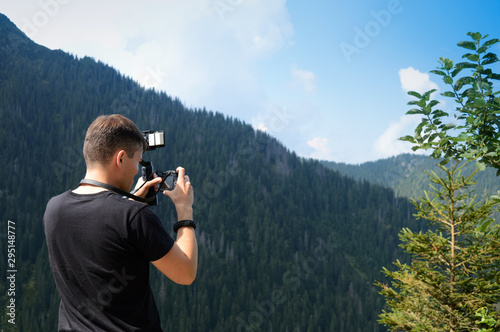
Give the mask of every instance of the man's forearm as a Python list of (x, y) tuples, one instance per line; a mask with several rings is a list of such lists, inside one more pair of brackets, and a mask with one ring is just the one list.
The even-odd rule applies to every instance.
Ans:
[(198, 249), (196, 236), (195, 231), (192, 227), (182, 227), (177, 231), (177, 236), (176, 243), (182, 251), (186, 256), (190, 263), (189, 266), (190, 274), (193, 281), (196, 277), (197, 272), (198, 254)]

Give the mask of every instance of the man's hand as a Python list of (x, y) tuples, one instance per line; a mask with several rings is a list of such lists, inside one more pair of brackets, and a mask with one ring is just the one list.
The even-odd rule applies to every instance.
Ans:
[[(181, 284), (189, 285), (195, 280), (197, 272), (198, 252), (198, 248), (195, 231), (192, 227), (182, 227), (178, 230), (176, 240), (174, 245), (168, 253), (160, 259), (152, 262), (155, 267), (174, 282)], [(194, 200), (194, 191), (183, 167), (177, 167), (178, 177), (176, 187), (171, 191), (165, 190), (163, 193), (171, 199), (175, 206), (177, 211), (178, 220), (193, 220), (193, 211), (192, 207)]]
[[(150, 188), (154, 186), (155, 190), (157, 191), (162, 181), (162, 177), (156, 177), (155, 173), (155, 178), (149, 181), (147, 181), (143, 186), (144, 180), (140, 176), (135, 187), (134, 191), (138, 189), (140, 187), (138, 191), (133, 194), (142, 198), (145, 198)], [(140, 186), (143, 185), (142, 187)]]
[(175, 206), (177, 211), (178, 220), (193, 220), (193, 211), (192, 207), (194, 200), (194, 191), (189, 180), (189, 178), (185, 173), (185, 169), (181, 167), (177, 167), (178, 176), (177, 183), (174, 189), (170, 191), (166, 190), (162, 193), (171, 199)]

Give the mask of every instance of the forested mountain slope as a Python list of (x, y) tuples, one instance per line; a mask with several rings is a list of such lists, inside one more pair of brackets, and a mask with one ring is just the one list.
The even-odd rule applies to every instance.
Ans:
[[(424, 195), (424, 191), (431, 192), (429, 177), (425, 172), (440, 172), (436, 165), (437, 161), (427, 156), (408, 154), (403, 154), (397, 156), (357, 165), (355, 165), (325, 161), (320, 162), (329, 168), (339, 171), (342, 174), (349, 176), (356, 180), (364, 180), (387, 187), (392, 188), (398, 196), (418, 198)], [(496, 170), (487, 167), (486, 170), (478, 172), (475, 177), (477, 183), (474, 188), (479, 197), (483, 199), (488, 195), (496, 195), (500, 188), (500, 177), (496, 176)], [(469, 175), (474, 171), (476, 167), (475, 163), (471, 162), (466, 165), (463, 169), (463, 175)]]
[[(8, 315), (2, 315), (0, 322), (3, 331), (56, 331), (59, 300), (49, 267), (42, 225), (42, 214), (50, 197), (77, 186), (85, 171), (81, 149), (86, 128), (99, 114), (120, 113), (132, 119), (143, 129), (161, 129), (166, 131), (166, 148), (144, 154), (159, 169), (166, 170), (182, 165), (187, 170), (196, 191), (195, 216), (200, 249), (199, 273), (196, 282), (188, 287), (176, 285), (153, 272), (152, 283), (165, 331), (384, 331), (376, 322), (384, 302), (373, 285), (375, 279), (382, 279), (381, 268), (398, 259), (405, 260), (398, 246), (398, 232), (404, 226), (417, 227), (412, 218), (412, 207), (406, 199), (396, 197), (392, 190), (341, 175), (316, 161), (302, 159), (286, 149), (273, 138), (236, 119), (202, 109), (188, 109), (166, 93), (146, 90), (108, 66), (88, 58), (76, 58), (61, 51), (53, 51), (32, 42), (4, 16), (0, 16), (0, 156), (3, 162), (0, 172), (0, 239), (0, 308), (6, 308), (8, 299), (6, 281), (8, 220), (16, 224), (16, 326), (7, 323)], [(155, 209), (169, 231), (175, 219), (174, 208), (165, 197)]]

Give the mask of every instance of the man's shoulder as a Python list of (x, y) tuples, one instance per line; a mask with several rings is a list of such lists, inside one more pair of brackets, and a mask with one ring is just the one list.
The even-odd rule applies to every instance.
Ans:
[(59, 207), (70, 208), (83, 209), (91, 207), (102, 207), (104, 210), (109, 212), (118, 210), (123, 212), (128, 211), (134, 213), (150, 210), (148, 205), (143, 203), (126, 198), (110, 191), (106, 191), (90, 194), (81, 194), (75, 193), (70, 189), (51, 198), (48, 202), (46, 207), (48, 210), (52, 209), (56, 209)]
[(47, 204), (47, 206), (54, 205), (56, 205), (65, 200), (69, 197), (71, 190), (67, 190), (67, 191), (61, 193), (57, 195), (50, 198)]
[(143, 208), (148, 205), (146, 204), (123, 197), (111, 191), (105, 190), (95, 193), (86, 194), (76, 193), (72, 190), (68, 190), (57, 195), (52, 197), (48, 202), (55, 202), (67, 200), (86, 202), (94, 202), (101, 201), (109, 199), (115, 201), (119, 204), (139, 208)]

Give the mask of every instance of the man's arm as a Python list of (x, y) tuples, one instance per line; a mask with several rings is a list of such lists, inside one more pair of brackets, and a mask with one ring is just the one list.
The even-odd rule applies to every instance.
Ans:
[[(198, 249), (195, 231), (192, 227), (182, 227), (178, 230), (176, 240), (174, 245), (168, 253), (158, 260), (152, 262), (154, 266), (175, 283), (189, 285), (195, 280), (197, 272), (198, 254)], [(176, 208), (178, 220), (193, 220), (193, 211), (192, 207), (194, 200), (194, 193), (188, 176), (185, 175), (185, 170), (181, 167), (178, 168), (178, 180), (175, 189), (171, 191), (164, 191), (165, 195), (171, 198)]]
[(167, 254), (160, 259), (152, 262), (154, 266), (170, 279), (176, 283), (186, 285), (192, 284), (196, 277), (197, 271), (198, 250), (196, 237), (194, 229), (191, 227), (183, 227), (178, 230), (176, 242)]

